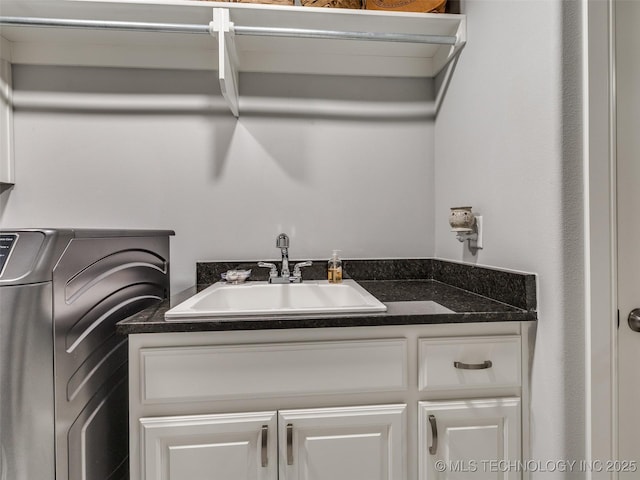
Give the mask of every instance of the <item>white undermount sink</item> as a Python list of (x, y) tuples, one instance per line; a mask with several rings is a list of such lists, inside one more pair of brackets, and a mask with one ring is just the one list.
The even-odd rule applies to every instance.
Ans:
[(339, 284), (331, 284), (326, 281), (307, 281), (296, 284), (270, 284), (266, 282), (248, 282), (244, 284), (233, 285), (222, 282), (214, 284), (166, 312), (165, 318), (168, 322), (194, 318), (204, 319), (214, 317), (297, 314), (352, 313), (385, 312), (388, 308), (353, 280), (345, 280)]

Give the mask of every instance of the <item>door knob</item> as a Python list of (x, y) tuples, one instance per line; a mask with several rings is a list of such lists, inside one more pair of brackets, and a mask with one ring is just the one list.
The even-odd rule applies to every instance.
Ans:
[(629, 315), (628, 318), (628, 323), (630, 327), (633, 331), (640, 332), (640, 308), (635, 308), (637, 309), (632, 310)]

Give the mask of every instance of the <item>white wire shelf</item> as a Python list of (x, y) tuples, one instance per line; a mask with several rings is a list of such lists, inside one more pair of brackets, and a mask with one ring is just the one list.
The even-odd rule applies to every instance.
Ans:
[(237, 116), (237, 77), (239, 72), (253, 72), (401, 77), (434, 77), (448, 65), (466, 43), (466, 19), (465, 15), (403, 13), (355, 10), (176, 0), (48, 0), (3, 0), (0, 21), (1, 52), (3, 59), (15, 64), (59, 65), (218, 70), (222, 92)]

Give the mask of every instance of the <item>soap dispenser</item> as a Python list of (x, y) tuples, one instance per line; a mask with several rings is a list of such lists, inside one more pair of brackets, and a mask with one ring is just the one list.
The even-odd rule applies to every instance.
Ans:
[(328, 263), (328, 283), (342, 283), (342, 262), (338, 256), (339, 250), (333, 250), (332, 256)]

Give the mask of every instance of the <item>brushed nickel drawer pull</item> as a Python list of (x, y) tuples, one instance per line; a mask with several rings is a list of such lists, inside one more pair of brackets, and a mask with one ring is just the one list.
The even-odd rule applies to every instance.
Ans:
[(429, 452), (431, 455), (435, 455), (437, 451), (438, 445), (438, 436), (436, 419), (434, 415), (428, 415), (428, 419), (432, 432), (432, 444), (429, 448)]
[(263, 425), (261, 429), (261, 467), (268, 467), (268, 425)]
[(293, 424), (287, 424), (286, 429), (286, 437), (287, 461), (287, 465), (293, 465)]
[(469, 364), (461, 362), (455, 361), (453, 363), (454, 367), (458, 369), (472, 370), (476, 370), (487, 369), (492, 367), (492, 362), (489, 360), (487, 360), (482, 363), (478, 364)]

